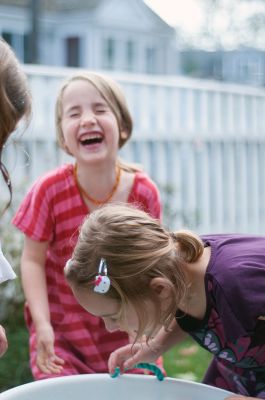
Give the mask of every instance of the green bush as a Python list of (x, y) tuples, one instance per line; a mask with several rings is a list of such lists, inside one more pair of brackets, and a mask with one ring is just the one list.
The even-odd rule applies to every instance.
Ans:
[(28, 334), (25, 326), (22, 307), (20, 306), (10, 314), (7, 320), (2, 322), (4, 327), (5, 327), (8, 339), (9, 345), (8, 351), (5, 354), (0, 360), (0, 392), (19, 385), (29, 382), (33, 380), (29, 365), (28, 342)]
[[(14, 213), (14, 209), (15, 205), (9, 208), (0, 221), (0, 235), (2, 248), (5, 255), (17, 274), (19, 278), (1, 284), (0, 291), (1, 295), (0, 310), (0, 323), (5, 327), (9, 344), (8, 350), (0, 360), (0, 392), (19, 385), (29, 382), (32, 378), (29, 366), (28, 343), (28, 336), (24, 321), (23, 312), (24, 297), (20, 281), (19, 266), (22, 247), (23, 237), (11, 224), (11, 218)], [(1, 211), (4, 208), (0, 207)]]

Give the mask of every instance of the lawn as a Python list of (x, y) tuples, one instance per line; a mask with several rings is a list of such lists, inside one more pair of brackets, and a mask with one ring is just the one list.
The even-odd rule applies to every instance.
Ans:
[(168, 376), (176, 378), (184, 379), (199, 382), (201, 381), (209, 364), (211, 360), (211, 354), (202, 348), (195, 342), (191, 339), (187, 339), (179, 345), (175, 347), (168, 352), (164, 356), (164, 360), (165, 368), (167, 372)]

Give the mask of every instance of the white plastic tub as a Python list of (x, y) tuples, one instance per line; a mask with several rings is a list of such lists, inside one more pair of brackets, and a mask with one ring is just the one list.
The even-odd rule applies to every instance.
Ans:
[(163, 382), (159, 381), (153, 376), (126, 374), (113, 379), (107, 374), (90, 374), (48, 379), (19, 386), (4, 392), (0, 396), (0, 400), (150, 400), (223, 400), (232, 393), (226, 391), (202, 384), (169, 378), (166, 378)]

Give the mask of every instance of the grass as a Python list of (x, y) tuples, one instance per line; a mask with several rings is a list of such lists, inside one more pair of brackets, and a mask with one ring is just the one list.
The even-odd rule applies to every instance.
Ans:
[[(2, 323), (5, 327), (9, 341), (9, 348), (7, 352), (0, 361), (0, 393), (13, 387), (29, 382), (33, 380), (29, 367), (28, 340), (28, 334), (24, 322), (22, 309), (18, 308), (9, 317), (8, 322)], [(191, 338), (179, 345), (175, 347), (164, 355), (164, 363), (168, 377), (171, 377), (200, 382), (203, 377), (211, 358), (210, 354), (196, 344)]]
[(202, 348), (195, 342), (191, 339), (187, 339), (177, 346), (173, 348), (168, 352), (164, 356), (164, 362), (165, 368), (169, 377), (195, 381), (197, 382), (201, 382), (204, 375), (209, 364), (211, 360), (211, 356), (209, 352), (208, 352)]

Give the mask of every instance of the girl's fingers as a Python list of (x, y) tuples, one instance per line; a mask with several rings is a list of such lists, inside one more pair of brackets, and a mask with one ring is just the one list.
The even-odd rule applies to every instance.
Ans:
[(0, 324), (0, 357), (5, 353), (8, 347), (8, 344), (5, 332), (5, 330)]
[(54, 373), (58, 373), (58, 374), (62, 372), (63, 368), (62, 364), (64, 364), (64, 362), (61, 358), (59, 361), (59, 364), (57, 360), (55, 363), (52, 359), (48, 358), (49, 359), (42, 360), (38, 359), (37, 364), (40, 370), (45, 373), (48, 374)]
[(230, 396), (224, 399), (227, 400), (257, 400), (257, 398), (245, 396), (239, 395), (234, 395)]
[(56, 355), (53, 355), (51, 358), (51, 360), (54, 364), (59, 365), (57, 364), (62, 365), (66, 362), (63, 360), (63, 359)]
[(126, 360), (127, 354), (127, 350), (126, 352), (124, 347), (113, 352), (110, 356), (108, 362), (108, 367), (110, 374), (113, 374), (115, 372), (115, 368), (118, 367), (120, 368), (120, 373), (124, 372), (124, 368), (123, 366), (125, 358)]
[(50, 373), (58, 373), (62, 372), (63, 368), (63, 366), (58, 364), (52, 360), (48, 359), (46, 365), (46, 366)]
[(143, 360), (139, 357), (138, 353), (134, 354), (136, 355), (131, 355), (131, 357), (126, 360), (123, 365), (124, 369), (130, 369), (132, 368), (141, 361)]
[(140, 350), (141, 350), (138, 345), (133, 346), (133, 348), (131, 344), (128, 345), (123, 347), (119, 349), (118, 349), (111, 354), (108, 362), (108, 366), (110, 374), (112, 374), (115, 372), (115, 368), (118, 367), (120, 368), (120, 372), (122, 373), (126, 370), (124, 369), (129, 369), (133, 367), (140, 359)]
[(58, 356), (54, 353), (54, 347), (52, 346), (40, 346), (37, 356), (37, 364), (40, 370), (45, 373), (47, 374), (56, 373), (61, 373), (63, 369), (64, 360)]

